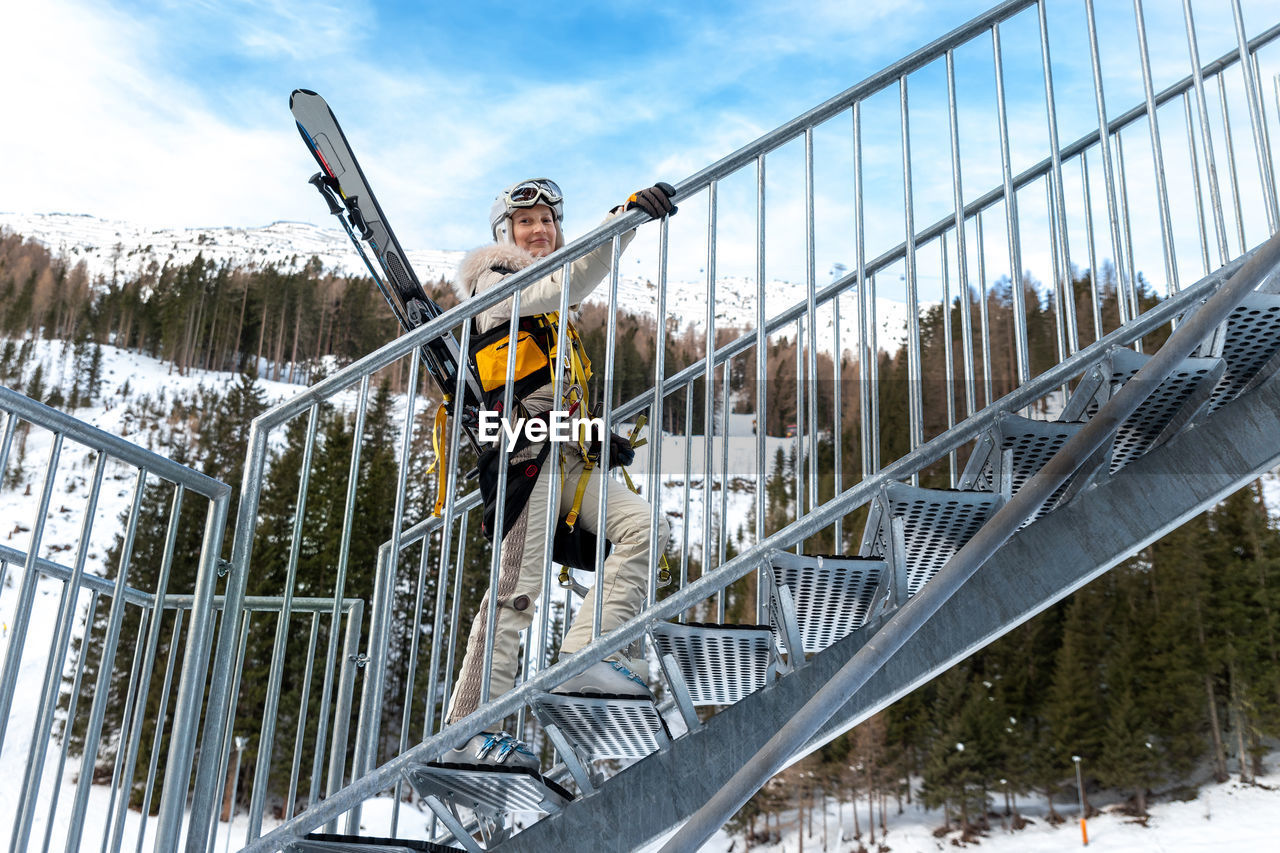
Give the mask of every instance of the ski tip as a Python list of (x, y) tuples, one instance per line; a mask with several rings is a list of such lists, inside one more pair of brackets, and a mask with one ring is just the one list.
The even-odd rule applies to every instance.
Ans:
[(317, 93), (311, 90), (303, 88), (294, 89), (290, 96), (290, 106), (292, 107), (295, 99), (299, 94), (316, 97), (319, 97)]

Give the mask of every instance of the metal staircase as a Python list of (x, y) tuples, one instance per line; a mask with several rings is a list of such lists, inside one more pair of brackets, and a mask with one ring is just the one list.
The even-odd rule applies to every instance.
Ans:
[[(641, 229), (655, 301), (652, 389), (605, 411), (606, 425), (661, 424), (633, 471), (655, 515), (678, 519), (679, 585), (660, 590), (654, 554), (645, 610), (554, 665), (554, 625), (577, 603), (572, 591), (556, 592), (549, 550), (537, 617), (522, 644), (523, 683), (451, 727), (441, 724), (466, 623), (464, 584), (484, 588), (497, 576), (490, 549), (479, 572), (467, 538), (478, 523), (478, 493), (467, 481), (454, 419), (442, 470), (451, 499), (440, 517), (413, 518), (407, 495), (415, 441), (432, 401), (421, 399), (416, 350), (431, 337), (455, 332), (466, 350), (470, 318), (589, 251), (613, 243), (613, 271), (602, 296), (615, 307), (622, 278), (618, 236), (639, 224), (639, 214), (623, 215), (520, 274), (336, 374), (254, 422), (224, 594), (199, 606), (224, 613), (203, 653), (215, 661), (198, 757), (183, 754), (167, 780), (163, 850), (177, 847), (175, 803), (189, 798), (185, 850), (209, 849), (230, 831), (218, 818), (234, 742), (254, 742), (248, 835), (233, 840), (246, 851), (635, 850), (676, 832), (665, 850), (695, 850), (767, 777), (881, 709), (1280, 462), (1280, 226), (1269, 113), (1260, 82), (1273, 68), (1280, 22), (1250, 35), (1235, 1), (1236, 40), (1218, 59), (1202, 61), (1190, 3), (1182, 7), (1190, 63), (1185, 71), (1151, 68), (1142, 0), (1134, 2), (1132, 55), (1142, 72), (1141, 102), (1121, 114), (1111, 108), (1094, 5), (1011, 0), (680, 183), (681, 216)], [(321, 596), (303, 599), (292, 584), (268, 603), (244, 598), (271, 456), (292, 426), (312, 459), (324, 406), (348, 410), (362, 436), (375, 376), (402, 361), (411, 379), (398, 419), (398, 500), (368, 588), (352, 588), (349, 544), (357, 510), (361, 441), (351, 451), (340, 556)], [(555, 688), (599, 660), (640, 643), (649, 651), (657, 699), (563, 695)], [(506, 721), (550, 755), (541, 774), (441, 764), (445, 751)], [(668, 364), (674, 282), (687, 259), (674, 249), (700, 238), (702, 350), (690, 364)], [(1027, 89), (1007, 81), (1004, 62), (1036, 57), (1045, 149), (1024, 163), (1010, 139), (1009, 115), (1028, 114)], [(237, 718), (235, 696), (252, 632), (260, 631), (272, 665), (261, 719)], [(894, 377), (884, 376), (882, 308), (885, 297), (906, 303), (906, 326)], [(773, 279), (774, 229), (786, 235), (803, 209), (795, 288)], [(735, 543), (728, 503), (733, 478), (755, 476), (750, 536)], [(749, 328), (725, 328), (727, 278), (751, 280)], [(296, 732), (277, 730), (286, 673), (306, 669)], [(298, 471), (290, 567), (308, 536), (308, 461)], [(1061, 30), (1088, 44), (1089, 67), (1055, 65), (1049, 48)], [(1054, 357), (1033, 350), (1032, 317), (1052, 308)], [(849, 227), (835, 228), (819, 213), (823, 189), (848, 200)], [(617, 356), (616, 312), (611, 311), (597, 374), (612, 377)], [(732, 407), (757, 417), (755, 435), (731, 434)], [(794, 437), (767, 437), (769, 414), (786, 410)], [(787, 496), (770, 502), (764, 485), (771, 458)], [(411, 648), (394, 647), (391, 623), (411, 619)], [(912, 190), (932, 177), (947, 188), (945, 204)], [(272, 753), (293, 750), (294, 763), (282, 786)], [(947, 306), (932, 316), (934, 347), (921, 323), (927, 301)], [(405, 708), (386, 708), (388, 685), (403, 685)], [(268, 807), (285, 786), (278, 825), (266, 827)], [(1064, 144), (1059, 123), (1094, 128)], [(39, 414), (9, 407), (8, 429)], [(831, 257), (842, 261), (826, 284), (816, 270)], [(982, 140), (980, 156), (964, 157), (960, 140)], [(894, 154), (902, 171), (867, 167)], [(1054, 82), (1074, 70), (1070, 100)], [(1150, 166), (1154, 190), (1136, 172)]]

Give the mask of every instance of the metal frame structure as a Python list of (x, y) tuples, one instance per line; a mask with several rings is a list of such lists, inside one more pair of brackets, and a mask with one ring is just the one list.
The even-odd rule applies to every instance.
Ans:
[[(0, 568), (22, 567), (0, 682), (0, 746), (6, 738), (28, 733), (30, 744), (10, 841), (10, 849), (27, 849), (38, 811), (44, 811), (46, 849), (56, 817), (66, 828), (67, 850), (78, 849), (85, 832), (100, 832), (105, 848), (118, 849), (140, 765), (147, 767), (143, 790), (143, 831), (152, 798), (158, 796), (154, 849), (177, 848), (191, 785), (203, 701), (226, 701), (231, 670), (223, 643), (210, 669), (215, 635), (215, 586), (220, 573), (219, 556), (229, 505), (231, 487), (0, 386), (0, 411), (6, 414), (0, 445), (0, 472), (8, 472), (15, 436), (42, 429), (49, 448), (24, 550), (0, 548)], [(93, 466), (82, 508), (72, 566), (62, 565), (44, 556), (50, 543), (45, 538), (55, 491), (62, 487), (61, 500), (77, 489), (72, 449), (80, 448)], [(119, 560), (108, 577), (90, 571), (99, 501), (108, 471), (115, 480), (132, 481), (132, 494), (118, 543)], [(170, 485), (166, 540), (160, 565), (138, 565), (133, 553), (146, 487), (152, 482)], [(171, 588), (176, 540), (183, 503), (206, 499), (201, 551), (190, 589)], [(34, 684), (22, 676), (23, 664), (37, 650), (26, 648), (36, 593), (58, 593), (60, 606), (42, 677)], [(80, 770), (70, 813), (59, 813), (59, 785), (69, 757), (69, 725), (83, 721), (85, 726), (80, 743)], [(85, 825), (89, 790), (100, 768), (110, 766), (112, 800), (106, 825), (90, 829)], [(131, 672), (124, 685), (122, 729), (104, 738), (103, 720), (114, 698), (116, 672)], [(18, 696), (37, 696), (34, 729), (29, 733), (10, 730), (11, 711)], [(151, 744), (141, 743), (148, 697), (159, 703), (159, 721)], [(132, 661), (119, 655), (125, 621), (138, 625)], [(55, 770), (45, 764), (56, 719), (64, 724)], [(154, 574), (153, 588), (139, 589), (133, 575), (145, 570)], [(222, 724), (215, 714), (206, 718), (205, 737), (216, 736)], [(158, 758), (167, 754), (161, 790), (157, 791)], [(150, 679), (161, 666), (165, 673), (158, 691)], [(167, 657), (159, 659), (156, 652), (167, 637)], [(92, 688), (82, 681), (87, 670), (95, 672)], [(89, 703), (87, 714), (77, 712), (81, 699)], [(104, 627), (101, 634), (89, 633), (94, 624)], [(167, 625), (164, 610), (176, 611)], [(105, 608), (106, 620), (94, 620)]]
[[(272, 851), (317, 828), (359, 833), (363, 801), (393, 791), (392, 836), (397, 831), (404, 773), (505, 719), (549, 750), (562, 744), (527, 714), (530, 703), (597, 661), (646, 638), (657, 621), (765, 621), (769, 555), (816, 545), (856, 551), (855, 517), (894, 482), (956, 486), (969, 448), (1003, 417), (1061, 409), (1067, 392), (1115, 347), (1141, 349), (1172, 326), (1187, 325), (1243, 261), (1231, 261), (1278, 228), (1274, 165), (1260, 56), (1280, 41), (1280, 23), (1248, 36), (1237, 0), (1232, 0), (1237, 45), (1221, 57), (1202, 62), (1190, 0), (1183, 0), (1188, 59), (1187, 75), (1159, 87), (1151, 66), (1142, 0), (1134, 0), (1135, 56), (1142, 71), (1142, 101), (1121, 114), (1110, 108), (1093, 0), (1085, 1), (1079, 36), (1088, 43), (1094, 129), (1063, 143), (1061, 68), (1051, 59), (1051, 36), (1061, 28), (1050, 0), (1009, 0), (678, 184), (681, 216), (655, 224), (656, 247), (642, 278), (655, 284), (651, 389), (625, 401), (615, 395), (622, 235), (643, 224), (640, 212), (625, 213), (516, 275), (342, 370), (253, 421), (238, 507), (204, 742), (195, 774), (185, 849), (202, 850), (218, 838), (217, 809), (238, 731), (255, 758), (244, 796), (250, 811), (244, 850)], [(467, 352), (471, 318), (505, 301), (517, 316), (523, 288), (594, 250), (609, 254), (612, 270), (601, 290), (610, 308), (596, 394), (610, 429), (647, 415), (653, 434), (637, 465), (655, 536), (664, 517), (677, 519), (678, 589), (658, 590), (658, 554), (652, 555), (646, 608), (618, 629), (599, 636), (600, 612), (578, 614), (598, 627), (589, 646), (551, 666), (558, 624), (575, 608), (574, 593), (553, 590), (549, 543), (538, 615), (523, 642), (523, 682), (451, 727), (442, 723), (476, 591), (497, 581), (498, 555), (468, 553), (480, 517), (456, 417), (438, 470), (450, 499), (440, 517), (422, 517), (414, 498), (426, 414), (436, 403), (423, 391), (416, 351), (434, 337), (452, 333)], [(376, 557), (354, 541), (370, 431), (370, 393), (381, 373), (407, 360), (409, 380), (393, 409), (396, 493)], [(1004, 72), (1014, 29), (1037, 33), (1046, 146), (1028, 166), (1009, 114), (1028, 105)], [(353, 438), (337, 517), (314, 520), (311, 481), (327, 418), (343, 418)], [(942, 213), (922, 198), (930, 142), (916, 124), (929, 104), (946, 106), (943, 167), (950, 203)], [(265, 483), (271, 480), (295, 495), (288, 547), (272, 557), (256, 552)], [(259, 719), (233, 721), (250, 626), (270, 634), (259, 643), (269, 664)], [(816, 271), (828, 239), (821, 191), (847, 198), (851, 220), (839, 246), (850, 265), (822, 284)], [(758, 481), (749, 547), (728, 530), (730, 481), (748, 458)], [(700, 328), (681, 335), (669, 290), (690, 255), (701, 265)], [(725, 328), (718, 319), (731, 294), (723, 280), (736, 263), (749, 270), (751, 329)], [(290, 763), (279, 754), (276, 722), (298, 677), (305, 683)], [(776, 243), (795, 230), (792, 253), (803, 262), (791, 303), (779, 304)], [(299, 588), (303, 550), (322, 533), (338, 539), (337, 560)], [(890, 362), (881, 307), (887, 297), (907, 305), (902, 357)], [(1055, 353), (1033, 352), (1030, 326), (1052, 307)], [(279, 471), (274, 455), (290, 429), (303, 445), (297, 473)], [(929, 318), (945, 340), (943, 382), (925, 382), (940, 366), (926, 363)], [(166, 774), (163, 849), (177, 849), (177, 805)], [(249, 576), (268, 571), (285, 580), (269, 599), (246, 598)], [(752, 410), (760, 425), (751, 439), (730, 435), (730, 408)], [(785, 440), (766, 437), (768, 414), (794, 411), (795, 436)], [(281, 825), (264, 833), (268, 808), (280, 798), (282, 761), (291, 767)], [(305, 745), (314, 744), (306, 811), (294, 815)], [(965, 156), (978, 127), (994, 129), (981, 156)], [(575, 757), (562, 754), (560, 771), (594, 785)], [(412, 625), (408, 649), (394, 644), (396, 618)], [(214, 561), (222, 528), (211, 521), (205, 547)], [(922, 587), (921, 596), (958, 574), (951, 565)], [(1160, 223), (1158, 246), (1144, 245), (1141, 225)], [(769, 471), (784, 498), (768, 500), (762, 482)], [(406, 697), (402, 707), (387, 707), (389, 685)], [(752, 244), (753, 257), (733, 257), (728, 246)], [(0, 458), (7, 456), (15, 415), (10, 415)], [(992, 81), (988, 90), (973, 82), (975, 66)], [(1147, 194), (1142, 169), (1149, 164), (1156, 190)], [(194, 615), (218, 606), (196, 596)], [(787, 209), (804, 211), (799, 226), (784, 216)], [(890, 151), (892, 168), (870, 168)], [(933, 296), (947, 307), (927, 316)], [(47, 569), (73, 579), (77, 569)]]

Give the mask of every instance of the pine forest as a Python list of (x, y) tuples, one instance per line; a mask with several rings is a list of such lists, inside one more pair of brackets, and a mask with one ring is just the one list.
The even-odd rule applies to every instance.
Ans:
[[(1060, 805), (1076, 798), (1074, 756), (1079, 757), (1087, 798), (1122, 803), (1140, 819), (1154, 798), (1181, 798), (1209, 779), (1252, 779), (1280, 736), (1280, 532), (1256, 482), (1169, 533), (1123, 564), (788, 769), (758, 793), (733, 820), (749, 847), (779, 836), (784, 813), (803, 819), (828, 801), (857, 802), (858, 832), (872, 850), (891, 815), (913, 801), (944, 808), (947, 823), (977, 837), (994, 819), (1020, 820), (1018, 799), (1033, 794)], [(164, 399), (109, 392), (158, 428), (150, 434), (159, 451), (239, 489), (249, 422), (268, 407), (261, 379), (307, 384), (387, 343), (400, 330), (370, 279), (335, 275), (312, 263), (295, 272), (215, 266), (199, 258), (185, 266), (152, 267), (135, 276), (101, 282), (18, 234), (0, 233), (0, 383), (73, 414), (103, 400), (102, 347), (112, 346), (162, 359), (174, 373), (209, 369), (239, 376), (224, 388)], [(290, 564), (297, 471), (304, 463), (305, 423), (300, 419), (272, 455), (262, 499), (249, 596), (277, 594), (292, 577), (297, 597), (324, 595), (319, 579), (342, 547), (350, 548), (350, 589), (372, 589), (377, 548), (390, 537), (398, 474), (393, 409), (409, 378), (393, 366), (378, 377), (360, 435), (351, 414), (328, 408), (320, 416), (310, 478), (307, 529), (313, 532)], [(409, 662), (442, 603), (457, 605), (467, 625), (488, 578), (489, 546), (472, 530), (464, 554), (467, 584), (442, 593), (430, 573), (401, 572), (397, 581), (380, 756), (389, 757), (440, 723), (410, 692)], [(275, 814), (283, 818), (305, 806), (310, 779), (296, 783), (292, 741), (297, 707), (320, 715), (317, 683), (291, 671), (284, 684), (271, 777)], [(617, 373), (606, 389), (616, 403), (652, 386), (654, 318), (622, 313), (617, 317)], [(907, 449), (906, 352), (880, 352), (878, 369), (883, 459), (895, 459)], [(235, 712), (238, 719), (261, 719), (275, 623), (250, 613), (244, 625), (247, 654)], [(948, 391), (946, 349), (960, 346), (959, 298), (921, 317), (928, 398), (943, 401)], [(146, 493), (133, 554), (138, 571), (158, 571), (165, 545), (168, 492), (155, 487)], [(1054, 305), (1037, 281), (1019, 282), (1027, 297), (1033, 375), (1056, 363)], [(407, 479), (406, 518), (425, 518), (436, 500), (429, 427), (424, 414)], [(796, 460), (780, 458), (769, 481), (748, 487), (767, 505), (767, 533), (794, 519), (799, 495), (783, 474)], [(819, 374), (841, 382), (845, 441), (857, 448), (859, 366), (847, 352), (838, 361), (820, 354)], [(843, 543), (826, 530), (805, 545), (810, 553), (856, 553), (866, 509), (843, 525)], [(984, 294), (993, 341), (1012, 323), (1012, 285), (1006, 278)], [(796, 341), (774, 336), (767, 358), (772, 381), (791, 388), (797, 365)], [(699, 360), (703, 339), (674, 325), (666, 336), (669, 372)], [(175, 567), (196, 565), (204, 518), (183, 509)], [(1080, 272), (1074, 286), (1081, 317), (1089, 313), (1095, 283), (1105, 308), (1116, 300), (1113, 277), (1104, 267), (1096, 283)], [(993, 398), (1013, 388), (1013, 353), (973, 345), (989, 362)], [(356, 442), (362, 443), (354, 528), (344, 542), (341, 531), (348, 465)], [(588, 303), (581, 321), (589, 353), (603, 353), (606, 307)], [(766, 434), (779, 435), (796, 420), (795, 403), (780, 395), (761, 422)], [(745, 580), (731, 590), (728, 620), (751, 621), (756, 593)], [(834, 449), (829, 436), (819, 443), (820, 494), (833, 494)], [(680, 406), (666, 410), (663, 429), (703, 431), (701, 406), (693, 406), (689, 425)], [(64, 367), (32, 362), (33, 340), (59, 341)], [(819, 423), (830, 423), (836, 399), (831, 381), (818, 383)], [(0, 477), (13, 489), (31, 472), (19, 449)], [(75, 704), (62, 736), (76, 744), (89, 722)], [(249, 791), (256, 757), (250, 744), (240, 763), (239, 791)], [(130, 660), (141, 626), (125, 622), (120, 660)], [(842, 454), (846, 486), (861, 477), (856, 450)], [(926, 438), (945, 431), (942, 405), (932, 405)], [(947, 487), (947, 472), (940, 466), (924, 472), (920, 485)], [(160, 678), (155, 676), (147, 717), (162, 717)], [(318, 619), (319, 649), (337, 648), (325, 621)], [(443, 280), (430, 288), (442, 305), (452, 304), (452, 291)], [(107, 612), (91, 612), (91, 632), (107, 631)], [(754, 411), (754, 393), (731, 401), (736, 412)], [(130, 673), (112, 673), (112, 690), (122, 690)], [(177, 636), (181, 627), (166, 623), (161, 637)], [(100, 765), (110, 782), (110, 755)], [(1157, 299), (1144, 289), (1144, 308)], [(148, 792), (133, 792), (139, 808)]]

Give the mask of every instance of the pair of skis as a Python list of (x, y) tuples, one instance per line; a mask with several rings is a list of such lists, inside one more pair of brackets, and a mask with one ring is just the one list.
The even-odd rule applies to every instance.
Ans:
[[(310, 179), (342, 225), (402, 327), (408, 332), (439, 316), (443, 310), (426, 293), (376, 199), (331, 109), (318, 93), (299, 88), (290, 95), (290, 108), (302, 138), (322, 170)], [(460, 353), (458, 342), (452, 334), (446, 333), (424, 344), (419, 351), (425, 366), (441, 390), (447, 409), (462, 417), (468, 437), (475, 442), (471, 427), (483, 393)], [(464, 371), (465, 399), (455, 406), (458, 371)]]

